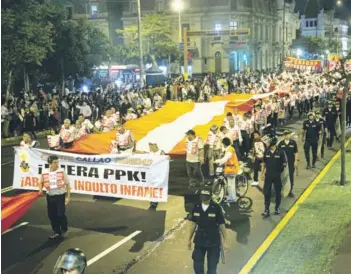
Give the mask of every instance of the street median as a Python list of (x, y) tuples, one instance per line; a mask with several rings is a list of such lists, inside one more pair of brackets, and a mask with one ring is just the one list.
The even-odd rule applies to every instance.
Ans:
[[(346, 232), (351, 223), (351, 216), (350, 212), (351, 204), (351, 185), (347, 183), (344, 187), (335, 182), (340, 179), (341, 168), (340, 153), (339, 151), (331, 161), (305, 192), (277, 226), (277, 227), (267, 238), (265, 242), (258, 250), (261, 249), (261, 254), (254, 254), (253, 259), (256, 255), (256, 261), (251, 261), (251, 267), (242, 273), (264, 274), (265, 273), (273, 274), (278, 273), (297, 273), (302, 274), (319, 273), (331, 273), (336, 257), (337, 251), (343, 240)], [(346, 178), (351, 180), (351, 168), (346, 168)], [(346, 163), (351, 163), (351, 153), (346, 153)], [(347, 149), (351, 149), (350, 140), (347, 143)]]

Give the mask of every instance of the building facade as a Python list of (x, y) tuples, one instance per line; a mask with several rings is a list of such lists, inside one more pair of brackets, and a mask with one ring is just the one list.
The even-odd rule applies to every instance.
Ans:
[[(296, 37), (296, 31), (299, 27), (298, 13), (294, 12), (295, 3), (290, 1), (284, 4), (283, 0), (188, 0), (183, 2), (185, 6), (180, 16), (182, 28), (186, 27), (190, 31), (205, 31), (236, 30), (249, 29), (251, 34), (237, 36), (223, 35), (205, 36), (207, 37), (196, 36), (188, 38), (188, 49), (192, 56), (189, 71), (195, 74), (211, 72), (222, 73), (231, 73), (247, 69), (256, 70), (275, 68), (281, 64), (283, 51), (283, 33), (285, 37), (285, 52), (287, 52), (292, 42)], [(172, 10), (172, 1), (162, 0), (142, 0), (141, 9), (142, 14), (158, 12), (164, 14), (170, 18), (174, 27), (174, 42), (179, 42), (178, 12)], [(137, 7), (136, 1), (131, 0), (129, 7), (124, 9), (122, 20), (124, 26), (136, 25)], [(285, 15), (285, 31), (283, 31), (283, 15)]]
[(351, 40), (349, 34), (348, 36), (349, 30), (348, 22), (334, 17), (334, 10), (325, 11), (321, 10), (317, 16), (317, 18), (306, 18), (303, 14), (301, 17), (300, 28), (301, 32), (301, 36), (305, 36), (320, 37), (328, 41), (333, 40), (338, 42), (337, 54), (341, 54), (346, 55), (351, 48)]
[(129, 7), (129, 3), (123, 2), (104, 0), (50, 0), (50, 2), (59, 5), (63, 6), (66, 12), (67, 19), (75, 19), (86, 18), (90, 24), (99, 29), (114, 43), (122, 42), (120, 38), (120, 40), (116, 33), (116, 29), (121, 28), (122, 24), (121, 18), (123, 9), (124, 6)]

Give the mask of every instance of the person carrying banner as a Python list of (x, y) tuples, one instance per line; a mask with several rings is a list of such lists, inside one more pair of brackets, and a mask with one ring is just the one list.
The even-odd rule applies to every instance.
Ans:
[[(205, 256), (207, 255), (207, 274), (213, 274), (217, 273), (217, 266), (219, 261), (221, 249), (221, 235), (223, 240), (222, 243), (223, 249), (227, 249), (227, 238), (225, 224), (225, 220), (221, 206), (211, 201), (211, 192), (207, 190), (201, 190), (200, 195), (201, 203), (195, 204), (192, 210), (190, 219), (191, 223), (190, 232), (188, 240), (188, 246), (189, 250), (192, 250), (192, 239), (195, 246), (192, 255), (194, 270), (196, 274), (204, 274), (204, 268)], [(194, 233), (195, 234), (194, 241), (193, 239)]]
[(49, 155), (48, 160), (49, 168), (44, 170), (39, 177), (39, 193), (43, 196), (43, 189), (47, 190), (46, 191), (47, 205), (48, 214), (54, 234), (48, 238), (52, 240), (65, 236), (64, 235), (68, 230), (67, 218), (65, 214), (66, 206), (70, 200), (70, 184), (69, 180), (65, 171), (59, 167), (59, 158), (55, 155)]
[(294, 178), (295, 168), (297, 167), (298, 157), (298, 149), (296, 141), (291, 138), (291, 132), (287, 130), (285, 130), (283, 134), (284, 134), (284, 139), (278, 144), (278, 148), (282, 149), (284, 151), (287, 158), (288, 166), (289, 170), (290, 186), (289, 197), (294, 197), (293, 190), (294, 182)]
[(205, 144), (207, 146), (206, 158), (208, 161), (209, 172), (209, 176), (212, 177), (214, 176), (214, 161), (218, 159), (220, 157), (221, 153), (221, 137), (219, 133), (218, 128), (216, 125), (212, 125), (208, 134)]
[(117, 139), (115, 139), (118, 150), (120, 154), (128, 154), (132, 153), (135, 149), (135, 140), (133, 135), (130, 131), (125, 129), (123, 125), (118, 125), (117, 127), (116, 138)]
[(23, 136), (23, 138), (21, 142), (20, 143), (20, 147), (25, 148), (34, 148), (39, 146), (39, 145), (38, 141), (34, 140), (32, 142), (32, 139), (29, 133), (24, 133)]
[(189, 181), (189, 187), (195, 187), (196, 177), (197, 175), (201, 181), (200, 186), (204, 186), (204, 177), (202, 171), (202, 166), (204, 163), (204, 144), (202, 139), (196, 136), (195, 131), (189, 129), (186, 133), (187, 137), (186, 148), (186, 168), (187, 174)]

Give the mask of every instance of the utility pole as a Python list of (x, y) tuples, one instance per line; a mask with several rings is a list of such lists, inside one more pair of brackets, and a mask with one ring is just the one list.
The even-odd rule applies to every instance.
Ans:
[(183, 39), (184, 55), (184, 79), (187, 80), (188, 78), (188, 53), (187, 36), (187, 27), (184, 27), (183, 30)]
[(138, 18), (138, 32), (139, 50), (140, 68), (140, 88), (144, 87), (143, 86), (143, 76), (144, 72), (143, 59), (143, 52), (142, 43), (141, 26), (141, 15), (140, 0), (137, 0)]
[(283, 0), (283, 35), (282, 44), (283, 42), (282, 51), (282, 69), (284, 69), (285, 65), (285, 35), (286, 37), (285, 30), (285, 0)]

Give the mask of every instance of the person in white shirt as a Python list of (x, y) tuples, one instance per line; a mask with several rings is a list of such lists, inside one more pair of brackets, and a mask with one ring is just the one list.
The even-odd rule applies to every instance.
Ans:
[(259, 172), (261, 172), (261, 168), (263, 160), (265, 149), (266, 149), (265, 144), (261, 139), (260, 133), (257, 131), (256, 130), (253, 134), (253, 147), (254, 167), (254, 172), (253, 181), (251, 185), (252, 186), (258, 186), (259, 184), (258, 180), (259, 178)]
[(188, 130), (186, 133), (187, 138), (186, 139), (186, 169), (189, 181), (189, 187), (194, 187), (196, 183), (196, 178), (199, 177), (201, 181), (200, 186), (204, 186), (204, 177), (202, 171), (202, 166), (204, 163), (204, 144), (201, 138), (197, 137), (193, 130)]
[(60, 137), (60, 146), (66, 148), (68, 148), (72, 146), (75, 136), (75, 129), (72, 125), (71, 127), (71, 122), (69, 119), (65, 119), (64, 122), (64, 126), (63, 124), (59, 133)]
[(235, 149), (238, 159), (241, 159), (241, 156), (240, 147), (242, 143), (242, 140), (241, 131), (239, 127), (239, 125), (236, 125), (234, 120), (230, 120), (228, 129), (231, 136), (231, 140), (233, 141), (233, 146)]
[(78, 118), (77, 122), (81, 123), (81, 125), (85, 130), (87, 133), (91, 133), (92, 131), (96, 131), (96, 132), (98, 131), (91, 122), (90, 120), (85, 118), (83, 114), (80, 114), (78, 117)]
[(154, 108), (157, 109), (161, 108), (163, 101), (161, 96), (157, 93), (156, 93), (153, 99), (154, 103)]
[(219, 133), (217, 125), (212, 125), (209, 132), (208, 131), (208, 136), (206, 140), (205, 145), (209, 147), (207, 147), (206, 159), (208, 160), (209, 174), (210, 177), (214, 176), (214, 161), (220, 158), (222, 150), (222, 148), (221, 143), (222, 139)]
[(116, 140), (116, 145), (118, 149), (119, 153), (123, 154), (127, 154), (132, 153), (135, 149), (135, 140), (133, 135), (130, 131), (125, 129), (123, 125), (118, 125), (117, 128), (116, 137), (115, 142)]
[(83, 127), (81, 122), (77, 121), (75, 125), (75, 134), (74, 132), (75, 136), (75, 140), (79, 140), (79, 139), (87, 134), (85, 127)]
[(112, 130), (115, 126), (115, 123), (113, 117), (111, 115), (111, 110), (106, 110), (105, 113), (105, 115), (102, 120), (100, 125), (101, 127), (102, 132), (108, 132)]
[(25, 133), (23, 134), (23, 138), (21, 142), (20, 143), (20, 147), (25, 148), (32, 148), (40, 146), (38, 142), (34, 140), (32, 142), (32, 139), (30, 135), (31, 134)]

